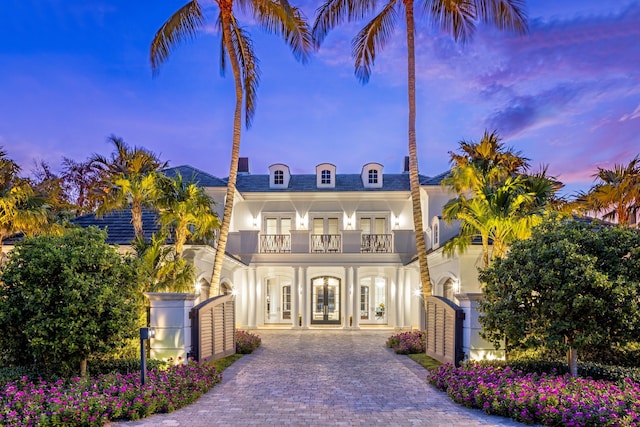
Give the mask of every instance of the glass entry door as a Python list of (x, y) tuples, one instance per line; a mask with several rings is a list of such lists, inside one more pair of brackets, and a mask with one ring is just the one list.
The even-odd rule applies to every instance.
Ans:
[(339, 279), (332, 277), (320, 277), (312, 280), (312, 306), (311, 310), (312, 314), (311, 321), (312, 324), (340, 324), (340, 303), (341, 285)]

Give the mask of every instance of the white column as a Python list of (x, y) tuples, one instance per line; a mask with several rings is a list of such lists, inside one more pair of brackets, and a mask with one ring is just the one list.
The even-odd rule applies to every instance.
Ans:
[(242, 273), (242, 286), (240, 290), (240, 294), (236, 300), (236, 305), (238, 312), (238, 322), (241, 327), (248, 327), (250, 322), (249, 318), (250, 314), (249, 304), (250, 296), (250, 291), (248, 269), (243, 267)]
[(249, 299), (248, 310), (249, 314), (248, 319), (248, 328), (256, 328), (256, 313), (257, 309), (256, 302), (256, 286), (256, 273), (255, 268), (250, 268), (248, 274), (249, 292)]
[(301, 297), (302, 305), (302, 329), (309, 329), (310, 319), (310, 309), (311, 303), (309, 289), (309, 285), (307, 282), (307, 267), (300, 267), (300, 284), (302, 287), (302, 299)]
[(353, 267), (345, 267), (344, 269), (345, 279), (343, 307), (344, 307), (344, 329), (349, 329), (351, 326), (352, 319), (350, 319), (352, 311), (353, 306), (352, 297), (352, 276), (351, 272)]
[(407, 324), (407, 320), (405, 316), (407, 304), (411, 308), (411, 298), (413, 298), (413, 294), (411, 292), (407, 293), (407, 279), (404, 268), (399, 268), (398, 271), (398, 327), (403, 329)]
[(353, 303), (354, 311), (353, 324), (352, 329), (359, 329), (360, 313), (360, 286), (358, 272), (358, 267), (352, 267), (353, 273)]
[(299, 329), (299, 301), (300, 297), (299, 292), (299, 268), (293, 267), (293, 282), (291, 286), (291, 313), (292, 329)]

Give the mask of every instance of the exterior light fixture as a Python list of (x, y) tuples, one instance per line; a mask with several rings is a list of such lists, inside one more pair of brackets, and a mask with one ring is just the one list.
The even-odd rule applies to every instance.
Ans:
[(147, 327), (142, 327), (144, 328), (140, 328), (140, 350), (141, 360), (140, 364), (141, 380), (141, 384), (145, 386), (146, 374), (146, 360), (145, 341), (155, 337), (155, 329)]

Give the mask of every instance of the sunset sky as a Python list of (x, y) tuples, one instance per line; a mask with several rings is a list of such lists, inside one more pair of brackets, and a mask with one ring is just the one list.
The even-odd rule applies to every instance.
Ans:
[[(0, 146), (28, 172), (36, 161), (45, 160), (57, 170), (64, 156), (83, 161), (93, 153), (110, 154), (109, 134), (117, 135), (130, 144), (149, 148), (173, 166), (188, 164), (223, 178), (228, 175), (234, 102), (232, 72), (221, 78), (219, 70), (219, 37), (213, 30), (204, 31), (196, 40), (178, 48), (156, 78), (151, 77), (149, 46), (154, 33), (185, 0), (0, 0), (0, 56)], [(433, 29), (428, 20), (419, 21), (417, 37), (417, 131), (420, 174), (432, 176), (449, 169), (449, 151), (456, 149), (460, 139), (478, 141), (485, 129), (498, 131), (506, 144), (528, 157), (535, 171), (542, 164), (567, 185), (565, 194), (590, 188), (597, 167), (611, 167), (616, 163), (627, 163), (640, 152), (640, 0), (529, 0), (528, 9), (530, 32), (524, 36), (507, 35), (482, 27), (473, 41), (462, 47)], [(378, 56), (370, 82), (362, 86), (354, 76), (349, 43), (362, 24), (345, 26), (333, 31), (307, 65), (296, 62), (283, 41), (243, 19), (243, 25), (251, 33), (260, 62), (261, 81), (253, 126), (242, 134), (241, 156), (249, 157), (251, 172), (265, 174), (272, 163), (289, 164), (292, 173), (314, 173), (317, 163), (335, 163), (338, 173), (358, 173), (367, 162), (380, 162), (386, 173), (399, 173), (407, 151), (406, 58), (402, 19), (393, 40)], [(296, 2), (312, 22), (319, 1)]]

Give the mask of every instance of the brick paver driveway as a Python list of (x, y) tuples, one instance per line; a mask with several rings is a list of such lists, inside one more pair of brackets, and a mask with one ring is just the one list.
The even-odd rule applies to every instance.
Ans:
[(489, 416), (478, 410), (471, 410), (452, 403), (447, 396), (426, 383), (427, 371), (407, 357), (396, 355), (383, 345), (392, 331), (370, 330), (347, 331), (341, 330), (261, 330), (256, 333), (262, 337), (263, 345), (254, 354), (243, 357), (223, 373), (223, 381), (194, 404), (169, 414), (159, 414), (140, 421), (117, 424), (124, 426), (320, 426), (334, 425), (355, 426), (515, 426), (519, 424), (505, 418)]

